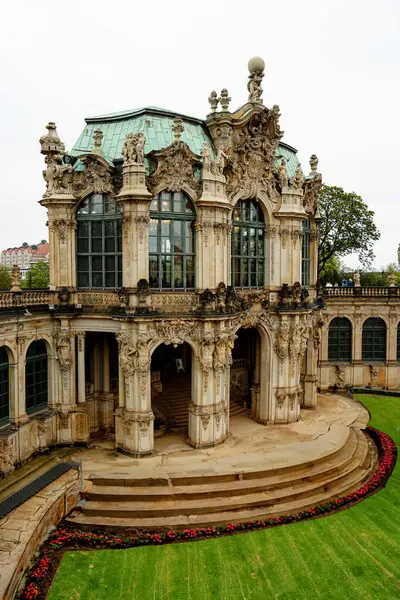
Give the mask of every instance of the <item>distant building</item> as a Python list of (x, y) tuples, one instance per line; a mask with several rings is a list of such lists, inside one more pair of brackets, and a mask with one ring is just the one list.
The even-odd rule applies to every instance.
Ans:
[(9, 248), (2, 251), (0, 257), (0, 263), (2, 266), (6, 266), (10, 268), (14, 265), (18, 265), (21, 271), (22, 277), (24, 279), (27, 271), (31, 265), (40, 261), (49, 262), (49, 244), (46, 240), (42, 240), (39, 244), (28, 245), (25, 241), (20, 247)]

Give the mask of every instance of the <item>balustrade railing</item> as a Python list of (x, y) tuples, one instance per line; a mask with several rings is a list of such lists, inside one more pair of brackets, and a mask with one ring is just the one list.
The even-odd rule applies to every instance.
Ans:
[(393, 286), (355, 286), (353, 287), (328, 287), (324, 288), (323, 293), (324, 297), (329, 298), (362, 297), (377, 298), (400, 297), (400, 288)]
[(57, 303), (57, 293), (49, 290), (25, 290), (18, 292), (4, 291), (0, 292), (0, 308), (5, 308), (24, 307), (46, 305)]

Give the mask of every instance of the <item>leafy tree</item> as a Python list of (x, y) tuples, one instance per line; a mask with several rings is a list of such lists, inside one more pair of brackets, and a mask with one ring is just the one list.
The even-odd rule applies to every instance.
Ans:
[(0, 266), (0, 289), (5, 290), (9, 290), (11, 287), (11, 274), (9, 269), (5, 266)]
[(39, 261), (33, 265), (27, 270), (26, 276), (21, 285), (25, 288), (31, 289), (34, 288), (47, 288), (49, 285), (49, 264), (43, 261)]
[(320, 277), (322, 277), (328, 282), (333, 284), (336, 282), (341, 282), (342, 278), (343, 267), (339, 258), (335, 254), (327, 260), (324, 266), (319, 273)]
[(343, 257), (352, 253), (357, 253), (361, 265), (368, 267), (374, 258), (373, 247), (373, 242), (379, 239), (380, 235), (373, 221), (374, 212), (368, 209), (362, 198), (353, 192), (347, 193), (340, 187), (322, 185), (319, 200), (319, 209), (321, 217), (318, 270), (320, 274), (327, 262), (334, 256)]

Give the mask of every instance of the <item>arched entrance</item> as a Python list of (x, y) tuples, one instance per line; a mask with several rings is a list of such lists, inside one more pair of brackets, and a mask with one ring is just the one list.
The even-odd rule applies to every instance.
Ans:
[(162, 344), (154, 350), (151, 361), (151, 399), (154, 416), (154, 432), (156, 437), (169, 429), (188, 431), (189, 405), (191, 398), (192, 351), (189, 344), (185, 343), (177, 346)]
[(231, 408), (230, 413), (232, 417), (240, 411), (234, 406), (241, 407), (252, 408), (260, 389), (260, 364), (261, 342), (260, 336), (256, 329), (252, 328), (248, 329), (238, 329), (237, 335), (232, 352), (232, 360), (230, 384), (230, 394)]

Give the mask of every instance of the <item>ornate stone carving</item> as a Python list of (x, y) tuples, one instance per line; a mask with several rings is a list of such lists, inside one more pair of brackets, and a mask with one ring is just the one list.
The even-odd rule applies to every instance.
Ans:
[(150, 221), (150, 217), (146, 215), (139, 215), (135, 217), (135, 221), (137, 225), (137, 229), (139, 236), (139, 240), (142, 245), (144, 241), (144, 236), (148, 228)]
[(284, 405), (287, 394), (286, 392), (281, 390), (277, 390), (275, 393), (276, 399), (277, 399), (278, 407), (281, 409)]
[(87, 432), (86, 431), (86, 414), (84, 413), (77, 413), (76, 416), (76, 435), (78, 440), (84, 440), (86, 437)]
[(203, 160), (203, 173), (207, 172), (211, 172), (211, 166), (212, 160), (211, 158), (209, 146), (207, 141), (204, 141), (202, 145), (201, 151), (201, 155)]
[(271, 200), (277, 201), (278, 197), (275, 182), (274, 170), (275, 166), (275, 151), (283, 134), (279, 126), (279, 108), (274, 106), (272, 110), (265, 109), (253, 112), (247, 122), (236, 126), (233, 135), (231, 152), (229, 152), (230, 160), (226, 171), (228, 195), (232, 198), (239, 190), (242, 199), (251, 198), (257, 198), (263, 192), (269, 195)]
[(278, 176), (281, 189), (287, 188), (288, 186), (288, 177), (287, 170), (286, 161), (283, 157), (278, 168)]
[(155, 329), (158, 337), (162, 339), (166, 345), (172, 345), (176, 348), (178, 344), (183, 344), (189, 338), (195, 339), (198, 329), (198, 325), (195, 321), (189, 320), (174, 319), (172, 320), (163, 320), (159, 322), (155, 322)]
[(78, 347), (78, 351), (80, 352), (84, 352), (85, 348), (85, 339), (86, 333), (84, 332), (79, 332), (77, 333)]
[(397, 274), (394, 272), (388, 274), (387, 279), (388, 283), (390, 287), (394, 287), (396, 284), (397, 278)]
[(359, 272), (355, 272), (353, 276), (354, 282), (354, 286), (360, 287), (358, 286), (362, 285), (360, 283), (360, 274)]
[(210, 232), (212, 227), (212, 223), (207, 221), (203, 221), (205, 222), (197, 222), (195, 223), (195, 227), (196, 231), (200, 231), (203, 233), (204, 243), (205, 247), (208, 247), (209, 235)]
[(301, 165), (302, 164), (298, 163), (295, 174), (290, 180), (290, 184), (292, 188), (298, 190), (302, 190), (303, 186), (305, 180)]
[(118, 294), (115, 292), (78, 292), (77, 297), (77, 303), (88, 306), (104, 306), (106, 307), (119, 306), (120, 303)]
[(52, 225), (57, 229), (60, 241), (63, 244), (67, 243), (69, 239), (69, 232), (72, 225), (72, 227), (76, 224), (71, 222), (64, 219), (60, 219), (58, 220), (54, 220), (52, 221)]
[(296, 323), (291, 329), (290, 334), (289, 356), (290, 356), (292, 363), (291, 362), (292, 370), (292, 376), (295, 373), (301, 353), (302, 339), (301, 340), (302, 331), (302, 327), (300, 323)]
[(346, 369), (340, 366), (341, 365), (336, 365), (335, 369), (336, 375), (335, 386), (339, 388), (345, 388), (346, 386)]
[(280, 231), (279, 231), (281, 238), (281, 242), (283, 250), (284, 249), (286, 248), (288, 239), (290, 235), (290, 230), (286, 227), (281, 227)]
[(11, 287), (10, 291), (15, 293), (16, 292), (20, 292), (22, 291), (21, 286), (21, 273), (20, 269), (18, 265), (13, 265), (11, 271)]
[(179, 141), (181, 137), (181, 135), (184, 131), (183, 121), (180, 117), (176, 117), (173, 122), (173, 124), (171, 128), (174, 135), (175, 141)]
[(43, 450), (47, 448), (46, 427), (46, 423), (43, 419), (39, 419), (38, 418), (37, 423), (37, 424), (38, 446), (40, 450)]
[(221, 92), (220, 96), (218, 100), (221, 105), (222, 111), (228, 111), (229, 104), (231, 100), (229, 96), (228, 90), (225, 88), (221, 90)]
[(219, 101), (217, 93), (214, 89), (210, 94), (209, 98), (208, 99), (211, 109), (211, 112), (214, 113), (217, 111), (218, 103)]
[(67, 412), (60, 411), (58, 412), (59, 422), (59, 427), (64, 430), (69, 428), (69, 413)]
[(204, 414), (200, 417), (202, 425), (204, 431), (206, 431), (209, 424), (210, 423), (211, 415), (207, 414)]
[(371, 381), (371, 386), (372, 386), (378, 382), (380, 371), (380, 367), (370, 364), (369, 366)]
[(68, 390), (69, 376), (70, 372), (73, 362), (73, 358), (70, 340), (69, 332), (60, 332), (58, 337), (57, 344), (58, 357), (61, 371), (64, 390)]
[(276, 333), (275, 350), (278, 356), (280, 361), (282, 362), (288, 357), (289, 351), (289, 341), (290, 331), (288, 323), (281, 323)]
[(125, 332), (120, 333), (115, 335), (118, 343), (119, 351), (119, 362), (122, 371), (125, 378), (127, 378), (133, 374), (136, 366), (137, 352), (133, 347), (129, 334)]
[(13, 442), (12, 438), (6, 438), (1, 439), (0, 444), (0, 470), (3, 472), (7, 472), (13, 469), (13, 461), (12, 456)]
[(102, 142), (104, 134), (100, 128), (96, 128), (98, 129), (95, 129), (92, 135), (94, 142), (94, 146), (92, 149), (92, 153), (103, 157), (104, 155), (103, 151), (102, 150)]
[(261, 86), (262, 80), (264, 76), (264, 72), (265, 64), (263, 60), (259, 57), (255, 57), (249, 61), (249, 71), (250, 71), (248, 84), (247, 87), (249, 94), (248, 98), (248, 102), (262, 104), (263, 102), (261, 98), (263, 90)]
[(133, 133), (127, 134), (125, 140), (122, 150), (122, 154), (124, 158), (124, 163), (127, 165), (137, 164), (138, 165), (144, 165), (144, 149), (146, 138), (142, 132), (133, 134)]
[(215, 348), (214, 353), (214, 370), (217, 372), (221, 372), (231, 366), (232, 362), (232, 351), (234, 346), (234, 342), (237, 337), (236, 335), (228, 332), (224, 332), (219, 334), (216, 340)]
[(214, 341), (214, 337), (212, 332), (206, 331), (202, 340), (200, 348), (200, 361), (203, 373), (204, 379), (204, 391), (207, 391), (208, 387), (208, 377), (210, 372), (213, 368)]
[(306, 212), (309, 214), (313, 214), (315, 215), (318, 209), (318, 202), (319, 194), (322, 184), (322, 177), (320, 173), (315, 173), (312, 178), (305, 179), (303, 204)]
[(69, 289), (66, 287), (64, 287), (59, 290), (57, 294), (57, 298), (59, 303), (64, 305), (69, 303), (71, 297), (71, 293)]
[(269, 225), (265, 227), (265, 233), (267, 238), (273, 239), (276, 237), (278, 230), (277, 226), (273, 226)]
[(85, 170), (82, 172), (74, 172), (72, 183), (72, 192), (75, 197), (84, 197), (87, 193), (92, 192), (98, 194), (106, 193), (114, 194), (114, 188), (111, 168), (105, 160), (98, 156), (92, 154), (80, 156), (80, 160), (85, 166)]
[(311, 169), (310, 176), (314, 176), (318, 174), (317, 172), (318, 166), (318, 157), (314, 154), (312, 154), (309, 161), (310, 167)]
[(170, 146), (160, 151), (154, 151), (149, 154), (150, 159), (155, 159), (157, 162), (157, 168), (150, 176), (149, 181), (152, 188), (160, 189), (161, 187), (167, 191), (180, 191), (186, 187), (192, 192), (195, 197), (200, 197), (202, 189), (202, 187), (196, 179), (194, 175), (194, 165), (199, 162), (199, 157), (192, 152), (185, 142), (176, 139)]

